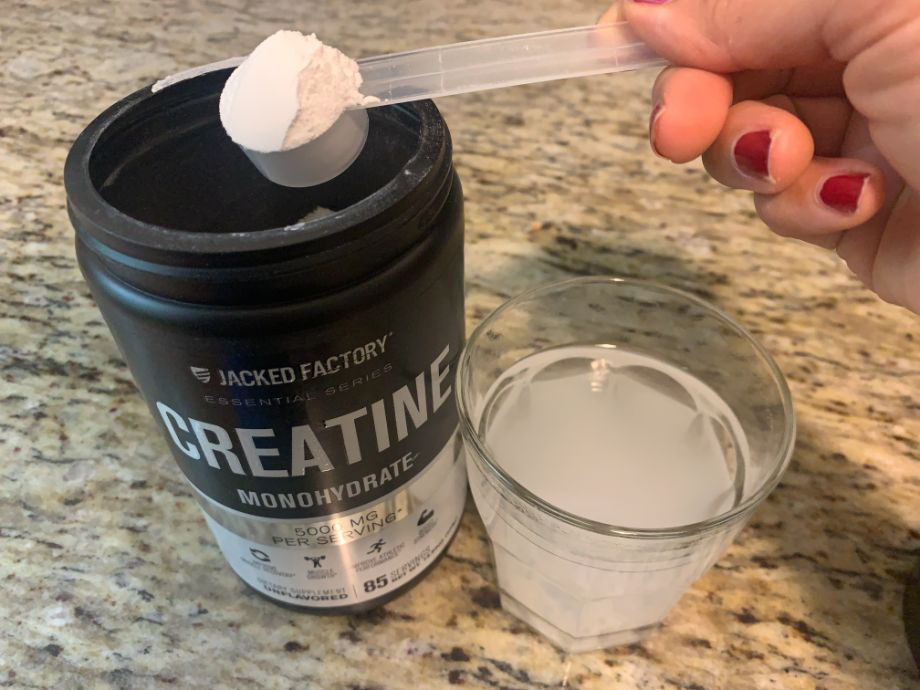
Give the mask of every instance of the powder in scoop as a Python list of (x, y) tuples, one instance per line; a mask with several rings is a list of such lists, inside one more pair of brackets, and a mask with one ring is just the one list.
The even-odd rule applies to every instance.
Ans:
[(347, 108), (371, 104), (377, 100), (360, 94), (362, 79), (356, 62), (338, 50), (319, 41), (314, 34), (304, 35), (296, 31), (278, 31), (263, 41), (234, 71), (227, 80), (220, 99), (220, 117), (225, 130), (234, 142), (250, 150), (264, 153), (295, 148), (316, 139), (330, 128)]

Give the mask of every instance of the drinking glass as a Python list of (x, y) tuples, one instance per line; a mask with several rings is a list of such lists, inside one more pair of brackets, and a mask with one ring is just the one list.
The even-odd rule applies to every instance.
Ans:
[[(534, 289), (502, 305), (475, 330), (461, 355), (457, 376), (457, 396), (472, 494), (491, 541), (502, 606), (564, 650), (576, 652), (636, 642), (655, 629), (686, 589), (715, 563), (751, 515), (781, 479), (794, 446), (795, 424), (791, 394), (776, 363), (748, 332), (716, 307), (681, 291), (648, 282), (617, 278), (579, 278)], [(655, 359), (690, 375), (712, 389), (735, 415), (746, 449), (744, 457), (726, 456), (726, 463), (738, 490), (730, 508), (694, 523), (652, 528), (600, 522), (559, 507), (525, 487), (506, 467), (507, 458), (493, 452), (487, 437), (483, 415), (501, 375), (524, 358), (554, 348), (585, 345), (618, 348)], [(558, 457), (558, 471), (564, 475), (566, 457)], [(641, 497), (654, 505), (656, 495)]]

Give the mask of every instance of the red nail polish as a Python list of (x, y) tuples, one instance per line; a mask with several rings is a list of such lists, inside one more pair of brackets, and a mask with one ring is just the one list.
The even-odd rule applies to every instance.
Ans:
[(736, 166), (744, 174), (755, 177), (766, 178), (770, 177), (769, 168), (769, 154), (772, 141), (772, 136), (770, 130), (760, 130), (762, 131), (749, 132), (741, 136), (734, 145), (733, 154)]
[(842, 213), (851, 214), (856, 211), (868, 174), (860, 173), (831, 176), (823, 183), (819, 192), (819, 197), (824, 204)]
[(649, 139), (652, 150), (658, 157), (663, 157), (658, 148), (656, 141), (657, 129), (656, 125), (659, 117), (664, 109), (664, 105), (661, 103), (656, 104), (651, 112), (649, 120)]

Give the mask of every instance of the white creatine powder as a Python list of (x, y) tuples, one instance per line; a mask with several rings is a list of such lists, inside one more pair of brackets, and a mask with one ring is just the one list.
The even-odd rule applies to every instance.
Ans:
[(298, 223), (307, 223), (322, 219), (335, 213), (335, 211), (324, 207), (318, 206), (305, 215)]
[(220, 101), (220, 117), (225, 130), (234, 142), (252, 151), (269, 152), (292, 149), (315, 139), (328, 130), (348, 107), (371, 104), (376, 100), (359, 93), (362, 79), (356, 62), (338, 50), (322, 43), (314, 34), (304, 35), (296, 31), (278, 31), (263, 41), (234, 71), (225, 84)]

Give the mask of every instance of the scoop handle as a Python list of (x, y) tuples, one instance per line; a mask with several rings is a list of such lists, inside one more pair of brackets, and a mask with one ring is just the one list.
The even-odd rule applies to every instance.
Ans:
[(570, 28), (464, 42), (358, 60), (363, 81), (361, 92), (379, 99), (377, 106), (560, 79), (624, 71), (665, 63), (663, 59), (637, 37), (626, 22)]
[[(358, 60), (363, 81), (362, 93), (380, 99), (375, 105), (385, 105), (551, 80), (625, 71), (663, 64), (664, 60), (637, 37), (627, 23), (620, 22), (469, 41)], [(235, 67), (243, 61), (244, 57), (234, 57), (173, 74), (155, 83), (151, 89), (155, 92), (189, 78), (220, 69)]]

